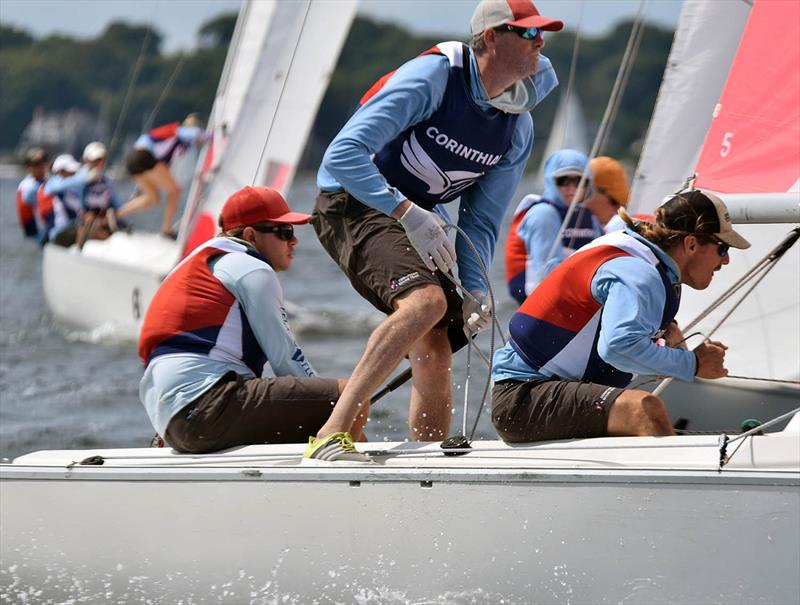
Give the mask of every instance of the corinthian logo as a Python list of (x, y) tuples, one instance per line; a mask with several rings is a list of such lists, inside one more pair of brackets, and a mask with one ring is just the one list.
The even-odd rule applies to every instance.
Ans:
[[(469, 187), (476, 179), (484, 174), (483, 172), (457, 171), (442, 171), (420, 145), (413, 131), (411, 135), (403, 144), (401, 156), (401, 162), (408, 171), (428, 185), (427, 193), (448, 198), (453, 197)], [(428, 135), (438, 143), (448, 148), (447, 141), (451, 142), (455, 145), (459, 145), (444, 135), (439, 135), (448, 140), (440, 143), (436, 136), (432, 136), (431, 131), (439, 132), (434, 128), (428, 128)], [(488, 158), (495, 158), (499, 161), (499, 156), (479, 154)]]

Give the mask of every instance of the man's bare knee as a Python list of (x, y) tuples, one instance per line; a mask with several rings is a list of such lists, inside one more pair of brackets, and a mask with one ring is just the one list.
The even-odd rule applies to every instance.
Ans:
[(420, 317), (426, 319), (428, 323), (432, 326), (439, 322), (444, 316), (447, 309), (447, 301), (444, 292), (441, 287), (430, 284), (412, 290), (398, 299), (395, 304), (395, 308), (399, 310), (407, 310), (414, 313)]
[(665, 407), (661, 399), (649, 393), (641, 399), (641, 409), (646, 420), (647, 428), (648, 432), (646, 434), (659, 436), (675, 434), (671, 426), (669, 420)]
[(660, 436), (674, 434), (662, 401), (657, 397), (646, 391), (632, 390), (625, 390), (615, 402), (610, 411), (608, 422), (608, 434), (614, 436)]
[(169, 202), (173, 202), (179, 199), (182, 192), (180, 186), (176, 185), (167, 189), (167, 198)]

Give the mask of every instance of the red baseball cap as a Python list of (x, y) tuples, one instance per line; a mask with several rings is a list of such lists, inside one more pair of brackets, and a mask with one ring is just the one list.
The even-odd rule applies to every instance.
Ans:
[(247, 186), (231, 195), (225, 203), (220, 213), (219, 224), (223, 231), (268, 222), (288, 224), (304, 224), (310, 221), (311, 215), (303, 213), (292, 212), (280, 192), (272, 188)]
[(563, 22), (557, 19), (541, 16), (538, 10), (530, 0), (481, 0), (474, 12), (471, 19), (471, 31), (473, 36), (478, 36), (486, 30), (503, 25), (508, 25), (523, 28), (535, 27), (546, 31), (560, 31), (564, 26)]

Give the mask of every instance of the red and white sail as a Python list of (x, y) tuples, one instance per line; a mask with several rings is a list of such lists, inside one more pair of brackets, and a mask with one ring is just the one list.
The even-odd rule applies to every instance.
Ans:
[(754, 193), (797, 192), (800, 175), (800, 3), (796, 0), (758, 0), (754, 6), (721, 98), (717, 106), (696, 170), (698, 177), (695, 185), (724, 193)]
[(719, 99), (750, 13), (750, 3), (742, 1), (685, 0), (682, 9), (654, 111), (643, 146), (638, 165), (632, 184), (630, 208), (635, 212), (652, 214), (663, 198), (676, 191), (693, 171), (711, 121), (714, 108)]
[[(722, 267), (706, 290), (696, 291), (685, 287), (678, 318), (684, 326), (766, 255), (800, 222), (800, 193), (797, 186), (800, 175), (800, 2), (793, 0), (755, 0), (737, 48), (732, 51), (733, 62), (705, 62), (701, 70), (684, 70), (679, 81), (664, 81), (645, 146), (651, 153), (642, 159), (637, 173), (639, 192), (632, 205), (636, 212), (653, 212), (665, 196), (675, 192), (686, 177), (695, 172), (699, 175), (694, 185), (721, 193), (736, 223), (738, 230), (753, 244), (749, 250), (730, 250), (730, 263)], [(732, 375), (795, 379), (800, 375), (800, 248), (792, 248), (713, 336), (729, 346), (725, 362)], [(744, 3), (708, 2), (704, 9), (727, 7), (733, 19)], [(698, 326), (704, 334), (721, 319), (716, 312)], [(714, 26), (721, 31), (736, 30), (730, 19), (720, 18)], [(700, 120), (700, 127), (695, 112), (704, 107), (716, 108)], [(722, 88), (717, 84), (720, 72), (728, 75)], [(670, 67), (684, 59), (669, 56)], [(691, 13), (703, 6), (687, 6)], [(720, 49), (708, 48), (711, 56)], [(672, 94), (681, 89), (686, 96)], [(676, 31), (676, 42), (682, 34)]]

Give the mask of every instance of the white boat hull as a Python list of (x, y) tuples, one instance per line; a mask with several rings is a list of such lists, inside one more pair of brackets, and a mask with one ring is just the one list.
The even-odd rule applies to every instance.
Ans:
[(81, 252), (74, 247), (66, 248), (48, 244), (44, 248), (42, 273), (46, 301), (55, 319), (66, 327), (118, 340), (137, 340), (146, 309), (163, 279), (179, 258), (176, 242), (152, 233), (116, 233), (106, 241), (88, 241)]
[[(378, 464), (355, 466), (299, 464), (302, 446), (252, 446), (210, 456), (178, 456), (167, 450), (119, 450), (34, 453), (0, 467), (0, 526), (3, 534), (0, 573), (4, 593), (12, 598), (36, 590), (41, 603), (96, 595), (103, 602), (205, 603), (282, 602), (444, 602), (497, 603), (742, 602), (795, 603), (800, 593), (800, 437), (786, 431), (749, 439), (720, 473), (717, 437), (594, 439), (514, 447), (497, 442), (478, 442), (467, 456), (445, 457), (435, 444), (381, 444), (389, 454), (377, 457)], [(103, 466), (69, 465), (93, 454), (105, 457)]]

